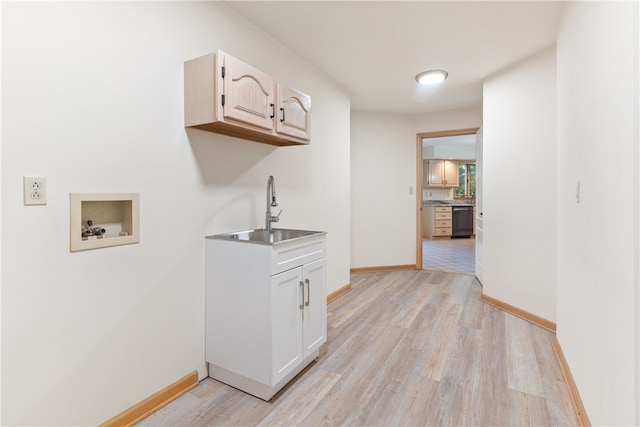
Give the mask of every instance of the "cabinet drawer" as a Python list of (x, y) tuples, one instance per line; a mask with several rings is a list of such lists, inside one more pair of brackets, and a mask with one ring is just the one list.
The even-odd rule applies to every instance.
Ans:
[(272, 262), (271, 269), (271, 275), (276, 274), (322, 258), (326, 257), (326, 240), (324, 235), (309, 238), (298, 241), (273, 246)]
[(435, 223), (435, 227), (438, 228), (452, 228), (452, 220), (436, 220)]
[(451, 207), (449, 206), (445, 206), (443, 207), (435, 207), (435, 211), (438, 212), (451, 212)]
[(436, 228), (435, 231), (435, 235), (438, 236), (451, 236), (452, 232), (452, 228)]
[(436, 212), (435, 217), (436, 220), (450, 220), (452, 219), (452, 215), (451, 212), (446, 213), (444, 212)]

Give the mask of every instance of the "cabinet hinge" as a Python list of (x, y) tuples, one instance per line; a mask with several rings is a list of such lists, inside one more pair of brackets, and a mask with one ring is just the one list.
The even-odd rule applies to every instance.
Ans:
[(225, 96), (223, 93), (221, 96), (221, 103), (223, 107), (225, 104)]
[(222, 66), (221, 73), (222, 78), (226, 77), (225, 76), (225, 66)]

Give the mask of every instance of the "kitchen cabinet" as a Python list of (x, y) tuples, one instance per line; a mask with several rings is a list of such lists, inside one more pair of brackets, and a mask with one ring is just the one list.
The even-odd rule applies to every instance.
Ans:
[(276, 133), (281, 136), (288, 136), (307, 143), (310, 139), (310, 121), (311, 115), (310, 113), (311, 101), (309, 96), (295, 89), (291, 88), (276, 82), (276, 99), (279, 106), (279, 115), (276, 124)]
[(293, 145), (308, 144), (310, 140), (311, 108), (311, 98), (302, 92), (276, 81), (270, 76), (226, 53), (219, 50), (214, 53), (187, 61), (184, 65), (185, 127), (191, 127), (273, 145)]
[(205, 311), (206, 333), (205, 354), (209, 376), (267, 401), (318, 356), (320, 346), (327, 340), (326, 307), (326, 235), (322, 234), (279, 244), (258, 244), (206, 238)]
[(451, 206), (423, 206), (423, 237), (427, 238), (442, 237), (450, 237), (452, 234), (452, 210)]
[(276, 383), (282, 380), (314, 352), (326, 341), (326, 297), (323, 293), (326, 271), (326, 259), (323, 258), (295, 269), (271, 277), (272, 303), (272, 312), (274, 321), (273, 334), (273, 344), (274, 362), (272, 368), (272, 382)]
[(437, 187), (456, 188), (459, 184), (459, 175), (458, 162), (449, 160), (437, 159), (423, 160), (423, 187)]

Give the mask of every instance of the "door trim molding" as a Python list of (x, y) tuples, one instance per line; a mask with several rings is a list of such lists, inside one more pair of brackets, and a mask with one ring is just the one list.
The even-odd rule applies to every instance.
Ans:
[(429, 138), (467, 135), (476, 134), (480, 127), (460, 129), (417, 133), (416, 136), (416, 220), (416, 264), (415, 268), (421, 271), (423, 267), (422, 256), (423, 258), (422, 243), (422, 224), (423, 188), (423, 157), (422, 138)]

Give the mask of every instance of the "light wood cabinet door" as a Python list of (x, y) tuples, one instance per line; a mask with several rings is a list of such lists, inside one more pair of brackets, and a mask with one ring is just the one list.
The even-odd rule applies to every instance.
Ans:
[(225, 54), (221, 54), (224, 68), (224, 93), (223, 115), (226, 120), (232, 119), (268, 130), (273, 129), (275, 111), (274, 94), (274, 80), (266, 74), (235, 58)]
[(443, 183), (445, 187), (458, 187), (459, 183), (459, 167), (458, 162), (453, 161), (445, 160), (442, 165), (443, 169)]
[(277, 82), (270, 76), (230, 55), (218, 50), (217, 52), (187, 61), (184, 63), (185, 126), (268, 144), (280, 146), (310, 144), (311, 100), (308, 95)]
[(276, 131), (280, 134), (288, 135), (305, 140), (310, 140), (311, 100), (309, 96), (295, 89), (277, 83), (276, 97), (277, 101), (278, 109), (276, 113), (277, 120), (276, 125)]
[(429, 172), (430, 174), (429, 167), (429, 160), (423, 160), (423, 187), (428, 187), (430, 186), (429, 181)]
[(444, 160), (428, 160), (428, 182), (429, 186), (444, 186), (444, 182), (443, 169)]
[(423, 162), (424, 184), (425, 187), (458, 187), (459, 176), (458, 163), (454, 161), (439, 159), (431, 159)]

